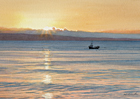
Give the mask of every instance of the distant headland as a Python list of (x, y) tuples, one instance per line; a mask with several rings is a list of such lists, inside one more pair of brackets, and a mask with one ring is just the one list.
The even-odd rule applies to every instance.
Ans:
[(99, 41), (140, 41), (140, 39), (132, 38), (113, 38), (97, 37), (76, 37), (70, 36), (54, 35), (49, 35), (51, 34), (46, 35), (32, 34), (15, 33), (14, 33), (0, 33), (0, 40), (16, 41), (96, 41), (94, 40)]
[(48, 31), (42, 29), (38, 30), (32, 29), (14, 29), (0, 28), (0, 40), (9, 40), (13, 41), (11, 40), (28, 41), (44, 41), (42, 40), (47, 41), (92, 41), (96, 40), (105, 41), (140, 41), (140, 33), (132, 34), (134, 33), (128, 34), (112, 33), (93, 32), (76, 31), (70, 31), (66, 29), (62, 30), (60, 29), (46, 30)]

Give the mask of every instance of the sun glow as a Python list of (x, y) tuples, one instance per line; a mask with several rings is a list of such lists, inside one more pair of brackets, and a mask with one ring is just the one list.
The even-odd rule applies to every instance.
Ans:
[(50, 30), (53, 30), (53, 27), (48, 27), (48, 26), (42, 29), (48, 31)]
[(43, 28), (43, 30), (48, 31), (55, 31), (53, 32), (58, 31), (63, 31), (68, 30), (66, 28), (62, 29), (62, 28), (51, 27), (45, 26), (47, 27)]

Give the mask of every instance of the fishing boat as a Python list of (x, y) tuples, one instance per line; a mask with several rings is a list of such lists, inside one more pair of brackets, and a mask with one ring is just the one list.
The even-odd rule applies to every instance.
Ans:
[(89, 44), (89, 49), (99, 49), (101, 47), (99, 46), (93, 46), (93, 45), (92, 41), (90, 46)]

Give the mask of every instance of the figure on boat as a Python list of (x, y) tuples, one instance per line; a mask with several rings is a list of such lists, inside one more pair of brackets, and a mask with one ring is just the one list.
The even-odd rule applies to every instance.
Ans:
[(91, 42), (90, 46), (89, 44), (89, 49), (99, 49), (101, 47), (99, 46), (93, 46), (93, 42)]

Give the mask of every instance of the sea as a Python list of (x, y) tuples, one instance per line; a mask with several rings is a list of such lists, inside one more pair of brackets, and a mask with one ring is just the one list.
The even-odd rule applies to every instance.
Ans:
[(0, 99), (139, 99), (140, 97), (140, 41), (93, 41), (93, 46), (100, 46), (100, 49), (88, 49), (89, 44), (90, 46), (91, 41), (0, 41)]

